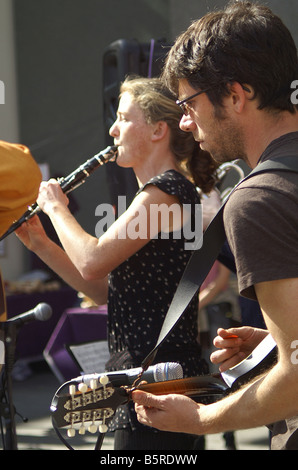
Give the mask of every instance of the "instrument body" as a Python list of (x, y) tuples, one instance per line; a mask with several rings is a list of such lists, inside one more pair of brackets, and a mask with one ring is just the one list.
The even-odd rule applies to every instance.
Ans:
[[(58, 179), (59, 184), (63, 192), (66, 194), (72, 191), (84, 183), (85, 183), (87, 177), (88, 177), (99, 167), (116, 158), (117, 154), (117, 146), (108, 146), (107, 148), (92, 157), (66, 177), (62, 177)], [(2, 236), (0, 240), (1, 241), (11, 234), (25, 222), (41, 211), (37, 203), (32, 204), (26, 212), (15, 222), (11, 226)]]

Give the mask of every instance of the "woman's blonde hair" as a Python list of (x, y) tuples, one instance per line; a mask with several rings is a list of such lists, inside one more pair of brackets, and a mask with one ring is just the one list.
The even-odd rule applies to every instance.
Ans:
[(151, 78), (130, 76), (125, 79), (120, 88), (120, 97), (125, 92), (130, 93), (134, 100), (143, 112), (145, 119), (148, 124), (154, 123), (160, 121), (165, 121), (168, 125), (171, 133), (170, 144), (170, 148), (176, 159), (178, 165), (204, 193), (209, 193), (215, 185), (217, 164), (207, 152), (201, 150), (198, 143), (194, 139), (192, 134), (181, 130), (179, 124), (182, 116), (182, 112), (180, 108), (176, 103), (174, 96), (159, 78)]

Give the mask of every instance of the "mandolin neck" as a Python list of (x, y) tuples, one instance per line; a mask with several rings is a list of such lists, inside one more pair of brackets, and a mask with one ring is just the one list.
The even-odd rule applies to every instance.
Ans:
[(157, 395), (170, 394), (180, 394), (194, 398), (195, 397), (199, 397), (199, 398), (211, 396), (214, 398), (219, 396), (223, 396), (226, 392), (227, 386), (220, 376), (221, 375), (207, 375), (167, 381), (147, 384), (140, 384), (137, 389)]

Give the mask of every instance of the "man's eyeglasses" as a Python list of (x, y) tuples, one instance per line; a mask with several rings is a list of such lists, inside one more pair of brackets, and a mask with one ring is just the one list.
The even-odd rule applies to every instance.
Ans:
[(209, 90), (205, 89), (198, 92), (180, 101), (178, 99), (176, 102), (177, 105), (180, 106), (181, 110), (182, 110), (183, 114), (188, 115), (190, 110), (190, 106), (186, 103), (199, 95), (204, 93)]
[[(187, 115), (185, 116), (189, 115), (190, 110), (190, 106), (187, 103), (187, 102), (200, 95), (208, 91), (210, 89), (206, 89), (198, 92), (180, 101), (178, 100), (177, 99), (176, 103), (182, 110), (183, 114)], [(244, 90), (250, 93), (252, 91), (250, 89), (243, 85), (241, 85), (243, 89)]]

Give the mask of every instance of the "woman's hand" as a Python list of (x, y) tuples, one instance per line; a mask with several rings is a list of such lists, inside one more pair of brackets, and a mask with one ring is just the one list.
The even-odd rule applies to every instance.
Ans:
[(68, 206), (69, 201), (67, 196), (63, 192), (57, 180), (51, 179), (46, 182), (42, 182), (40, 185), (38, 198), (37, 199), (37, 203), (40, 208), (43, 212), (48, 213), (53, 207), (57, 205), (61, 205)]
[(22, 224), (15, 232), (20, 241), (31, 251), (36, 252), (45, 242), (48, 238), (38, 216), (36, 215), (30, 219)]

